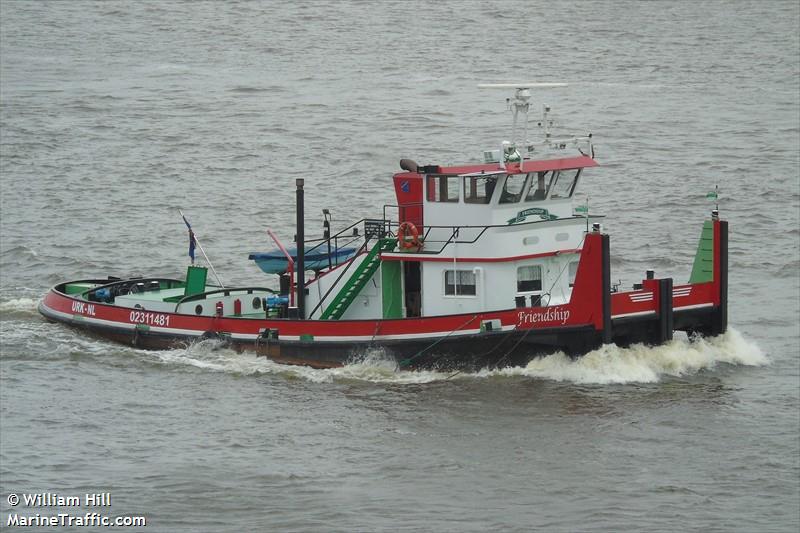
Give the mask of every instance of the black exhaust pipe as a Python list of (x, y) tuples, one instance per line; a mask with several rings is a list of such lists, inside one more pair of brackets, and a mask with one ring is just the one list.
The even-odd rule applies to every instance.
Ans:
[(305, 281), (304, 232), (304, 179), (296, 179), (296, 233), (297, 261), (295, 266), (295, 270), (297, 277), (297, 300), (298, 316), (301, 320), (305, 318)]

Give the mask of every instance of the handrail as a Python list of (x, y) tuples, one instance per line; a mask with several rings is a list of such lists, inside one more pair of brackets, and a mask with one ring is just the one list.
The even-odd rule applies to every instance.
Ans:
[(398, 225), (401, 223), (400, 218), (401, 214), (401, 210), (411, 207), (421, 207), (425, 204), (422, 202), (415, 202), (402, 205), (402, 206), (394, 204), (383, 204), (383, 216), (384, 222), (388, 221), (389, 229), (391, 231), (391, 220), (387, 219), (386, 212), (388, 208), (398, 208)]
[[(323, 236), (321, 239), (307, 239), (305, 243), (312, 242), (316, 242), (318, 243), (304, 253), (309, 254), (315, 252), (318, 248), (327, 243), (328, 250), (329, 268), (332, 266), (330, 262), (331, 261), (330, 252), (331, 248), (330, 244), (332, 239), (334, 243), (334, 252), (337, 257), (337, 265), (338, 263), (338, 254), (340, 249), (339, 240), (344, 234), (367, 220), (365, 218), (361, 218), (338, 232), (331, 237), (329, 233), (327, 238)], [(355, 236), (351, 240), (346, 243), (343, 248), (360, 238), (360, 236)]]
[[(449, 225), (434, 225), (432, 226), (426, 225), (425, 228), (439, 228), (439, 229), (456, 227), (469, 229), (482, 228), (505, 228), (544, 223), (549, 223), (576, 219), (580, 219), (582, 220), (586, 218), (584, 215), (574, 215), (569, 217), (563, 217), (551, 220), (536, 220), (528, 222), (522, 222), (514, 224), (500, 224), (478, 225), (461, 225), (457, 226)], [(605, 218), (605, 215), (591, 215), (591, 218)]]
[[(437, 251), (425, 250), (414, 252), (405, 252), (412, 254), (419, 254), (436, 255), (441, 253), (451, 244), (473, 244), (479, 240), (489, 229), (496, 228), (506, 228), (514, 226), (519, 226), (543, 223), (550, 223), (554, 220), (536, 220), (538, 221), (524, 222), (512, 225), (504, 224), (476, 225), (463, 225), (459, 226), (447, 225), (425, 225), (426, 230), (422, 240), (426, 243), (444, 243), (442, 247)], [(480, 232), (472, 240), (453, 240), (460, 229), (480, 229)], [(450, 236), (446, 241), (429, 239), (430, 229), (448, 229), (452, 232)], [(579, 219), (584, 219), (584, 216), (573, 216), (556, 219), (556, 221)], [(592, 215), (593, 218), (604, 218), (604, 215)]]
[(248, 291), (247, 294), (251, 294), (254, 291), (264, 291), (273, 294), (277, 294), (273, 289), (262, 287), (236, 287), (234, 288), (223, 288), (196, 294), (184, 296), (176, 302), (175, 311), (176, 313), (179, 306), (184, 303), (200, 300), (205, 300), (207, 296), (219, 293), (227, 293), (244, 291)]
[(342, 236), (346, 232), (357, 226), (366, 220), (365, 218), (361, 218), (338, 232), (334, 235), (328, 238), (312, 239), (307, 239), (306, 242), (319, 242), (304, 253), (308, 254), (314, 251), (323, 244), (327, 242), (331, 239), (336, 239)]
[(113, 277), (109, 277), (104, 279), (91, 278), (74, 280), (59, 283), (52, 287), (52, 289), (65, 295), (66, 285), (85, 284), (90, 283), (96, 286), (79, 293), (74, 293), (80, 296), (95, 288), (100, 288), (103, 286), (123, 280), (117, 277)]
[[(135, 284), (156, 281), (162, 282), (163, 281), (171, 283), (184, 284), (184, 281), (171, 278), (152, 277), (148, 278), (140, 277), (135, 278), (119, 279), (107, 284), (88, 289), (80, 293), (80, 296), (87, 297), (91, 294), (99, 290), (127, 284)], [(73, 283), (77, 283), (75, 282), (69, 282), (66, 284)], [(174, 288), (170, 286), (169, 288)]]
[(355, 260), (362, 252), (366, 250), (369, 240), (366, 238), (358, 252), (349, 260), (347, 262), (346, 266), (325, 294), (322, 296), (317, 304), (308, 315), (310, 319), (315, 312), (319, 309), (325, 300), (339, 283), (351, 266), (356, 262)]
[[(552, 220), (537, 220), (522, 222), (513, 225), (505, 224), (471, 225), (424, 225), (425, 231), (421, 240), (426, 243), (445, 243), (438, 251), (425, 250), (411, 253), (434, 255), (442, 253), (450, 244), (473, 244), (483, 237), (488, 230), (494, 228), (505, 228), (557, 222), (587, 218), (583, 215), (575, 215)], [(338, 253), (339, 247), (338, 239), (351, 229), (371, 219), (361, 218), (329, 238), (313, 239), (305, 241), (318, 243), (305, 253), (311, 253), (333, 238)], [(433, 229), (448, 229), (453, 232), (446, 241), (429, 239), (429, 235)], [(470, 240), (453, 239), (460, 229), (471, 229), (480, 230), (476, 237)], [(402, 207), (394, 204), (384, 204), (383, 208), (384, 214), (383, 222), (388, 234), (392, 235), (392, 221), (386, 218), (386, 209), (392, 207)], [(606, 215), (592, 215), (592, 218), (604, 218)], [(345, 245), (348, 245), (359, 238), (355, 237)], [(403, 207), (424, 205), (420, 204), (409, 204)], [(363, 248), (363, 245), (354, 257), (358, 256)], [(317, 310), (318, 306), (312, 312)]]

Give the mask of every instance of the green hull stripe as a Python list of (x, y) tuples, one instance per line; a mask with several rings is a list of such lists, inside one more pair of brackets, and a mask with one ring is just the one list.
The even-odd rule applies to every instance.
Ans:
[(689, 283), (701, 283), (713, 281), (714, 258), (713, 255), (713, 225), (711, 221), (705, 221), (703, 227), (697, 250)]

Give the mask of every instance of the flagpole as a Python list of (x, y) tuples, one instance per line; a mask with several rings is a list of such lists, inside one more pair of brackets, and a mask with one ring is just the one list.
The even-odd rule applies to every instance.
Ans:
[(221, 288), (225, 288), (218, 275), (210, 260), (204, 250), (199, 240), (187, 220), (184, 214), (180, 208), (179, 212), (185, 223), (194, 236), (194, 240), (208, 264), (210, 268)]
[(586, 222), (586, 232), (588, 235), (589, 231), (589, 196), (587, 195), (585, 204), (586, 208), (586, 214), (585, 212)]

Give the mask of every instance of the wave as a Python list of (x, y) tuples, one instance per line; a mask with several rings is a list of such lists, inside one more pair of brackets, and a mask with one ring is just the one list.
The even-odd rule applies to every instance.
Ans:
[(363, 381), (377, 383), (416, 384), (443, 381), (453, 372), (418, 371), (400, 370), (396, 362), (388, 357), (380, 350), (372, 350), (344, 367), (329, 369), (315, 369), (310, 367), (280, 364), (262, 357), (257, 357), (251, 352), (238, 353), (216, 340), (204, 340), (191, 344), (185, 348), (156, 352), (137, 351), (155, 359), (158, 363), (168, 365), (184, 365), (210, 371), (215, 371), (247, 376), (252, 375), (278, 375), (290, 379), (299, 379), (316, 383), (329, 383), (339, 381)]
[(531, 361), (527, 366), (479, 372), (482, 376), (521, 376), (581, 384), (602, 384), (652, 383), (660, 381), (666, 377), (679, 377), (692, 375), (705, 370), (712, 370), (719, 364), (762, 366), (769, 363), (768, 358), (755, 343), (744, 338), (737, 330), (730, 328), (725, 334), (714, 338), (677, 339), (660, 346), (650, 347), (642, 345), (635, 345), (628, 348), (621, 348), (614, 345), (606, 345), (574, 360), (560, 352)]
[[(465, 372), (400, 369), (395, 361), (380, 349), (372, 349), (354, 358), (351, 363), (339, 368), (323, 369), (280, 364), (249, 352), (238, 352), (215, 340), (203, 340), (181, 348), (159, 351), (143, 350), (88, 337), (59, 325), (42, 330), (42, 322), (31, 322), (30, 317), (38, 317), (38, 299), (21, 297), (0, 302), (0, 315), (5, 320), (23, 319), (17, 325), (7, 321), (2, 329), (2, 341), (7, 346), (37, 346), (36, 351), (48, 352), (46, 359), (84, 356), (100, 362), (110, 359), (117, 365), (121, 356), (134, 364), (156, 365), (171, 368), (180, 367), (245, 376), (272, 375), (318, 383), (358, 381), (401, 385), (430, 383), (451, 380), (484, 380), (488, 378), (524, 378), (597, 385), (658, 382), (670, 378), (690, 376), (706, 371), (713, 371), (720, 365), (745, 366), (762, 366), (770, 363), (769, 359), (753, 341), (747, 339), (737, 330), (730, 328), (724, 335), (712, 338), (689, 338), (683, 336), (661, 346), (634, 345), (625, 349), (614, 345), (605, 345), (574, 360), (561, 352), (534, 359), (524, 367), (488, 368), (473, 372)], [(24, 349), (25, 355), (12, 356), (16, 358), (31, 358), (30, 349)]]
[(39, 317), (38, 308), (39, 298), (20, 297), (0, 302), (0, 318), (4, 319), (13, 318), (22, 318)]
[(246, 375), (274, 374), (319, 383), (346, 381), (401, 384), (421, 384), (455, 379), (464, 380), (497, 377), (518, 377), (597, 385), (658, 382), (665, 378), (687, 376), (714, 369), (721, 364), (748, 366), (762, 366), (769, 363), (769, 359), (755, 343), (746, 339), (736, 329), (729, 329), (726, 334), (714, 338), (678, 339), (661, 346), (651, 347), (640, 345), (623, 348), (613, 345), (605, 345), (575, 360), (561, 352), (535, 359), (524, 367), (513, 367), (498, 369), (484, 369), (477, 372), (456, 372), (403, 370), (380, 350), (372, 350), (345, 366), (332, 369), (315, 369), (308, 367), (283, 365), (264, 358), (257, 358), (251, 353), (241, 353), (225, 348), (216, 341), (208, 340), (193, 344), (184, 349), (161, 352), (145, 352), (163, 364), (180, 364), (207, 370)]

